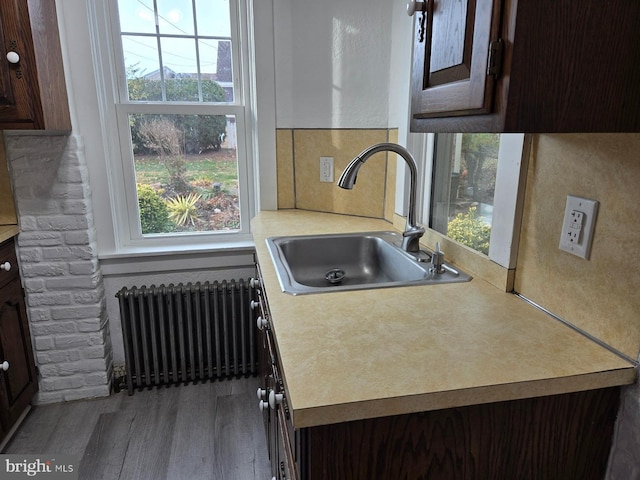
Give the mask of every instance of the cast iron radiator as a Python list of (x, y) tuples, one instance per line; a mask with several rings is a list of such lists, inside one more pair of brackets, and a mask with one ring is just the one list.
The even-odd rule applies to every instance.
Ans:
[(226, 281), (144, 287), (123, 288), (115, 295), (119, 300), (126, 365), (125, 369), (128, 394), (133, 394), (135, 388), (202, 381), (209, 379), (254, 375), (257, 371), (257, 335), (253, 311), (250, 307), (250, 301), (256, 297), (248, 279)]

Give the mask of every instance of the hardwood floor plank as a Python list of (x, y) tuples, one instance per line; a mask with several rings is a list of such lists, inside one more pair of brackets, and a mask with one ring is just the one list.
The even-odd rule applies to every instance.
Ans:
[(113, 480), (121, 478), (121, 474), (131, 435), (131, 430), (137, 411), (125, 411), (114, 413), (101, 414), (86, 448), (80, 465), (79, 474), (79, 479), (104, 480)]
[(211, 479), (213, 470), (213, 452), (214, 437), (213, 420), (215, 416), (219, 396), (226, 395), (230, 389), (227, 384), (216, 382), (190, 386), (181, 390), (180, 405), (175, 425), (167, 478)]
[(62, 454), (82, 455), (100, 414), (105, 411), (111, 411), (117, 407), (118, 399), (108, 398), (41, 406), (35, 406), (14, 438), (5, 449), (5, 453)]
[(47, 443), (45, 453), (62, 453), (82, 456), (100, 415), (106, 411), (112, 411), (113, 404), (106, 399), (97, 399), (84, 402), (70, 402), (66, 411), (61, 417), (54, 431), (50, 436)]
[[(253, 393), (246, 391), (242, 393), (219, 398), (215, 419), (215, 437), (214, 450), (215, 466), (214, 471), (216, 480), (242, 480), (252, 478), (269, 478), (270, 470), (266, 449), (262, 418), (257, 407), (257, 402)], [(239, 448), (238, 445), (245, 445), (250, 448)]]
[(255, 397), (256, 378), (236, 379), (137, 391), (130, 397), (124, 391), (102, 399), (72, 402), (34, 407), (4, 453), (59, 454), (68, 453), (82, 455), (79, 471), (79, 480), (260, 480), (271, 477), (262, 420)]
[(124, 454), (123, 468), (121, 474), (121, 479), (153, 480), (165, 478), (169, 462), (173, 432), (178, 411), (179, 388), (172, 388), (146, 392), (152, 394), (144, 396), (149, 401), (147, 408), (139, 408), (133, 409), (135, 416), (132, 422), (128, 446)]
[(34, 406), (13, 438), (5, 448), (3, 453), (41, 454), (45, 452), (48, 440), (53, 433), (62, 415), (63, 409), (63, 404), (54, 404), (56, 405)]

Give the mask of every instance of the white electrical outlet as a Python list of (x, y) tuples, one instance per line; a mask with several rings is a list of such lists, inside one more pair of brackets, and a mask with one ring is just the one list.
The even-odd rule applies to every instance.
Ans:
[(564, 251), (585, 259), (589, 258), (599, 201), (568, 195), (567, 198), (559, 248)]
[(332, 183), (334, 180), (334, 161), (333, 157), (320, 157), (320, 182), (327, 182)]

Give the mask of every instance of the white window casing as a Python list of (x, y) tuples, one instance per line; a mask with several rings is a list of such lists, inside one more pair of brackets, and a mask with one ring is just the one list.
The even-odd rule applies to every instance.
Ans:
[[(257, 72), (255, 46), (263, 51), (273, 51), (273, 39), (264, 38), (272, 25), (273, 6), (271, 1), (261, 3), (259, 17), (253, 12), (253, 0), (229, 0), (232, 16), (233, 57), (234, 100), (227, 103), (128, 102), (117, 14), (117, 1), (88, 0), (91, 39), (105, 154), (107, 187), (108, 199), (102, 198), (95, 215), (102, 217), (97, 221), (112, 224), (111, 239), (101, 241), (100, 258), (109, 258), (130, 255), (245, 248), (252, 246), (249, 224), (251, 218), (263, 204), (266, 208), (274, 208), (276, 196), (275, 186), (275, 101), (273, 91), (273, 67)], [(240, 214), (241, 225), (237, 232), (195, 232), (166, 235), (142, 236), (139, 227), (136, 187), (128, 120), (130, 114), (166, 114), (234, 115), (238, 141), (237, 150)], [(260, 106), (261, 122), (258, 122), (257, 106)], [(255, 81), (258, 74), (263, 78), (262, 82)]]

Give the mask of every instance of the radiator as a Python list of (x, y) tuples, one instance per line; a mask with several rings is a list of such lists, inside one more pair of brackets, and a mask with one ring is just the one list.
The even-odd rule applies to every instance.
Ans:
[(250, 307), (250, 301), (255, 298), (255, 292), (248, 280), (221, 281), (135, 288), (122, 288), (115, 296), (119, 299), (126, 365), (126, 381), (129, 396), (138, 388), (253, 375), (257, 372), (256, 340), (257, 336), (253, 312)]

